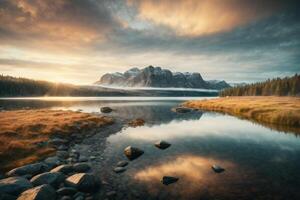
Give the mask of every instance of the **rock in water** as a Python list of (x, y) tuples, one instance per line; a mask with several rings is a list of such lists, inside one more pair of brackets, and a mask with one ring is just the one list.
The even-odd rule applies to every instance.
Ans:
[(143, 126), (145, 123), (145, 121), (143, 119), (139, 118), (137, 119), (135, 119), (129, 122), (128, 124), (129, 126), (134, 128), (139, 126)]
[(225, 169), (217, 165), (213, 165), (212, 167), (213, 171), (217, 173), (221, 173), (225, 171)]
[(172, 111), (179, 113), (187, 113), (193, 111), (191, 109), (183, 107), (176, 107), (178, 108), (173, 108)]
[(128, 162), (126, 161), (120, 161), (117, 163), (117, 167), (124, 167), (128, 165)]
[(117, 173), (121, 173), (127, 170), (125, 169), (127, 168), (121, 167), (116, 167), (115, 169), (114, 167), (114, 172)]
[(82, 173), (77, 173), (67, 178), (65, 182), (67, 186), (73, 187), (79, 190), (84, 192), (88, 192), (93, 191), (97, 189), (97, 182), (94, 176), (90, 174)]
[(133, 160), (137, 158), (143, 154), (144, 152), (144, 151), (138, 148), (133, 147), (129, 146), (126, 149), (125, 147), (124, 153), (127, 157), (129, 160)]
[(0, 193), (5, 193), (13, 195), (18, 195), (22, 192), (30, 188), (32, 188), (32, 184), (26, 179), (22, 177), (11, 177), (9, 178), (8, 178), (0, 180)]
[(30, 181), (34, 186), (40, 186), (38, 185), (48, 184), (54, 187), (56, 187), (58, 186), (64, 181), (65, 177), (63, 173), (59, 172), (46, 172), (41, 174), (40, 174), (33, 177)]
[(77, 189), (76, 189), (72, 187), (63, 187), (61, 188), (56, 191), (58, 195), (62, 196), (69, 195), (73, 195), (78, 192)]
[(155, 143), (155, 146), (160, 149), (165, 149), (171, 146), (172, 145), (164, 141), (159, 141)]
[(110, 107), (103, 107), (99, 110), (103, 113), (109, 113), (113, 111)]
[(56, 198), (56, 194), (55, 190), (49, 185), (45, 184), (25, 191), (19, 196), (17, 200), (55, 200)]
[(161, 181), (164, 185), (168, 185), (176, 182), (180, 179), (176, 177), (166, 176), (164, 176)]

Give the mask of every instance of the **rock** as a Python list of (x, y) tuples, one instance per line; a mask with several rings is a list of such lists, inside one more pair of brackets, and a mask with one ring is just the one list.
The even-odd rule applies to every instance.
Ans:
[(30, 188), (32, 188), (32, 184), (26, 179), (22, 177), (11, 177), (4, 179), (0, 180), (0, 194), (3, 193), (5, 193), (13, 195), (18, 195), (22, 192)]
[(88, 158), (84, 156), (80, 156), (79, 160), (77, 161), (82, 162), (88, 162)]
[(55, 167), (61, 164), (61, 163), (60, 159), (56, 156), (52, 156), (54, 157), (49, 157), (44, 160), (45, 165), (46, 164), (51, 168)]
[(55, 138), (48, 141), (48, 143), (49, 145), (53, 146), (57, 146), (64, 145), (68, 144), (68, 140), (57, 138)]
[(168, 185), (176, 182), (180, 179), (176, 177), (166, 176), (164, 176), (161, 181), (164, 185)]
[(70, 154), (71, 159), (72, 158), (79, 159), (80, 155), (80, 153), (76, 151), (72, 151)]
[(73, 165), (74, 169), (74, 171), (79, 173), (84, 172), (86, 172), (90, 170), (91, 168), (89, 164), (85, 163), (77, 163)]
[(165, 149), (171, 146), (172, 145), (164, 141), (159, 141), (155, 143), (155, 146), (160, 149)]
[(103, 113), (109, 113), (113, 111), (110, 107), (103, 107), (99, 110)]
[(137, 118), (139, 119), (135, 119), (129, 122), (128, 125), (131, 127), (135, 127), (142, 126), (146, 123), (145, 122), (143, 119)]
[(71, 176), (66, 179), (65, 184), (68, 186), (73, 187), (79, 190), (80, 191), (87, 192), (94, 191), (98, 188), (97, 187), (98, 184), (96, 179), (93, 175), (85, 173), (78, 173)]
[(54, 189), (49, 185), (44, 184), (44, 185), (39, 186), (25, 191), (19, 196), (17, 200), (55, 200), (56, 198), (56, 193)]
[(67, 195), (71, 196), (78, 192), (77, 189), (76, 189), (72, 187), (63, 187), (61, 188), (56, 191), (58, 195), (63, 196), (67, 196)]
[(74, 172), (74, 168), (73, 165), (67, 164), (63, 165), (58, 166), (50, 171), (51, 172), (60, 172), (66, 174), (70, 174), (68, 173)]
[(225, 171), (225, 169), (217, 165), (213, 165), (212, 168), (213, 171), (217, 173), (221, 173)]
[(30, 175), (34, 175), (45, 172), (49, 170), (49, 167), (43, 163), (35, 163), (33, 164), (25, 165), (14, 169), (8, 172), (7, 175), (8, 176), (20, 176), (30, 174)]
[(124, 153), (127, 157), (129, 160), (133, 160), (137, 158), (143, 154), (145, 152), (141, 150), (141, 149), (129, 146), (125, 148)]
[(56, 154), (57, 157), (63, 159), (67, 159), (69, 157), (69, 153), (66, 151), (57, 151)]
[(81, 192), (77, 192), (73, 197), (73, 199), (82, 198), (84, 199), (85, 194)]
[(128, 165), (128, 162), (126, 161), (120, 161), (117, 163), (117, 167), (124, 167)]
[(30, 181), (34, 186), (40, 186), (38, 185), (48, 184), (54, 187), (56, 187), (58, 186), (64, 181), (65, 177), (63, 173), (59, 172), (46, 172), (41, 174), (40, 174), (33, 177)]
[(112, 170), (116, 173), (121, 173), (127, 170), (125, 169), (127, 168), (122, 167), (117, 167)]
[(174, 109), (172, 109), (172, 110), (178, 113), (187, 113), (193, 111), (191, 109), (183, 107), (178, 107)]

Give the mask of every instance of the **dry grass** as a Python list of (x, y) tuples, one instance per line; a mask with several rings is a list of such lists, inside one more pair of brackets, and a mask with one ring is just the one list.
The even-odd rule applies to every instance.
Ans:
[(39, 147), (37, 144), (48, 140), (52, 136), (58, 135), (63, 136), (68, 136), (76, 131), (82, 133), (87, 130), (114, 123), (112, 119), (107, 117), (101, 117), (79, 112), (46, 110), (19, 110), (17, 111), (12, 111), (0, 112), (0, 165), (1, 170), (22, 165), (36, 161), (52, 154), (56, 151), (52, 148), (47, 146)]
[(271, 124), (281, 126), (290, 127), (296, 129), (300, 128), (300, 98), (296, 97), (286, 97), (264, 96), (266, 97), (258, 96), (251, 96), (247, 97), (224, 97), (215, 99), (198, 101), (189, 101), (183, 104), (184, 106), (194, 108), (211, 111), (215, 111), (229, 114), (243, 118), (249, 119), (260, 123), (267, 124)]

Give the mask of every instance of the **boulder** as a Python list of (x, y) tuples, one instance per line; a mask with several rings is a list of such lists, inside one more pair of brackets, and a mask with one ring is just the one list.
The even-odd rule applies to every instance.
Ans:
[(129, 146), (125, 148), (124, 153), (129, 160), (133, 160), (139, 157), (140, 156), (144, 153), (144, 151), (138, 148)]
[(117, 163), (117, 167), (124, 167), (128, 165), (128, 162), (126, 161), (120, 161)]
[(127, 170), (125, 169), (127, 168), (122, 167), (117, 167), (112, 170), (116, 173), (121, 173)]
[(18, 195), (22, 192), (30, 188), (32, 188), (32, 184), (26, 179), (22, 177), (11, 177), (4, 179), (0, 180), (0, 194), (3, 193), (5, 193), (13, 195)]
[(183, 107), (178, 107), (171, 110), (178, 113), (187, 113), (193, 111), (191, 109)]
[(161, 181), (164, 185), (168, 185), (176, 182), (180, 179), (179, 178), (170, 176), (163, 176), (163, 177)]
[(139, 118), (137, 119), (132, 120), (127, 124), (131, 127), (135, 127), (134, 128), (139, 126), (143, 126), (145, 123), (145, 121), (143, 119)]
[(95, 191), (97, 188), (98, 184), (96, 179), (93, 175), (85, 173), (78, 173), (71, 176), (66, 179), (65, 184), (70, 187), (73, 187), (79, 190), (79, 191), (88, 192)]
[(159, 141), (154, 144), (157, 148), (161, 149), (165, 149), (171, 146), (172, 145), (164, 141)]
[(77, 163), (73, 165), (74, 171), (79, 173), (84, 172), (86, 172), (90, 170), (91, 168), (89, 164), (87, 163)]
[(100, 111), (103, 113), (109, 113), (113, 111), (110, 107), (101, 107)]
[(61, 188), (56, 191), (58, 195), (63, 196), (69, 196), (67, 195), (71, 196), (78, 192), (76, 188), (70, 187), (63, 187)]
[(64, 164), (66, 165), (62, 165), (58, 166), (50, 171), (51, 172), (60, 172), (66, 174), (70, 174), (68, 173), (74, 172), (74, 168), (73, 165), (69, 164)]
[(213, 171), (217, 173), (221, 173), (225, 171), (225, 169), (217, 165), (213, 165), (212, 168)]
[(63, 173), (59, 172), (46, 172), (41, 174), (40, 174), (33, 177), (30, 181), (34, 186), (40, 186), (38, 185), (48, 184), (54, 187), (56, 187), (58, 186), (64, 181), (65, 177)]
[(53, 157), (49, 157), (44, 160), (45, 165), (46, 164), (51, 168), (55, 167), (61, 164), (61, 163), (60, 159), (56, 156), (51, 156)]
[(56, 194), (55, 190), (49, 185), (45, 184), (25, 191), (19, 196), (17, 200), (55, 200), (56, 198)]
[(34, 175), (45, 172), (49, 170), (49, 167), (43, 163), (36, 163), (32, 164), (26, 165), (10, 170), (12, 171), (7, 172), (7, 176), (20, 176), (30, 174), (30, 175)]

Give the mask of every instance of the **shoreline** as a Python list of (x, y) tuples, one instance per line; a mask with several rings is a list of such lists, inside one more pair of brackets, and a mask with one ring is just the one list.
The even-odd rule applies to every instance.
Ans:
[[(90, 137), (102, 130), (103, 128), (111, 126), (114, 122), (113, 118), (100, 115), (90, 114), (86, 113), (70, 111), (39, 109), (34, 110), (24, 110), (6, 111), (0, 112), (0, 145), (0, 150), (1, 166), (0, 171), (4, 172), (14, 168), (46, 159), (50, 156), (54, 156), (59, 151), (65, 151), (68, 146), (73, 146), (77, 143), (81, 142), (86, 138)], [(60, 140), (65, 142), (56, 142), (56, 140)]]
[(246, 119), (268, 127), (272, 129), (276, 129), (284, 132), (288, 131), (300, 134), (300, 97), (287, 97), (265, 96), (250, 96), (244, 97), (222, 97), (214, 99), (204, 100), (194, 100), (188, 101), (182, 104), (183, 107), (198, 109), (206, 111), (212, 111), (231, 115), (242, 119)]

